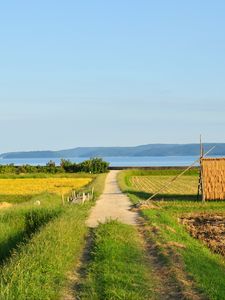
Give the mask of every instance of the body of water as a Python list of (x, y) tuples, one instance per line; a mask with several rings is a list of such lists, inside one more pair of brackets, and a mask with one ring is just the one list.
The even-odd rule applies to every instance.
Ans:
[[(124, 166), (122, 167), (129, 166), (137, 167), (146, 166), (187, 166), (193, 163), (199, 157), (195, 156), (165, 156), (161, 157), (157, 156), (148, 156), (146, 157), (103, 157), (103, 159), (109, 162), (111, 166), (117, 167), (118, 166)], [(7, 164), (21, 165), (25, 164), (36, 165), (44, 165), (51, 160), (55, 162), (58, 166), (60, 163), (60, 159), (54, 158), (48, 157), (50, 158), (37, 158), (27, 159), (29, 158), (23, 159), (0, 159), (0, 164), (4, 165)], [(70, 158), (65, 158), (77, 163), (84, 161), (90, 158), (88, 157), (72, 157)]]

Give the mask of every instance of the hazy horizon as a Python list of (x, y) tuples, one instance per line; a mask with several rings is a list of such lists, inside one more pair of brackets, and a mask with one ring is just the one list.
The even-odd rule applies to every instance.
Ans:
[(0, 122), (1, 134), (0, 153), (6, 152), (40, 150), (56, 150), (73, 148), (81, 146), (131, 146), (155, 143), (197, 143), (201, 132), (204, 141), (223, 142), (225, 99), (225, 34), (225, 1), (194, 1), (182, 2), (177, 0), (167, 1), (163, 0), (155, 1), (117, 1), (109, 2), (98, 0), (90, 2), (69, 0), (65, 2), (41, 0), (37, 2), (22, 0), (18, 2), (2, 2), (0, 13), (0, 34), (1, 38), (0, 59)]
[[(1, 152), (0, 150), (0, 154), (14, 152), (20, 152), (45, 151), (56, 151), (70, 150), (78, 148), (111, 148), (116, 147), (114, 148), (122, 147), (120, 148), (127, 147), (135, 147), (149, 145), (158, 145), (156, 144), (163, 145), (181, 145), (200, 144), (197, 142), (193, 142), (189, 143), (155, 143), (139, 144), (123, 146), (119, 145), (113, 145), (105, 146), (99, 145), (91, 146), (93, 145), (85, 146), (77, 146), (65, 148), (49, 149), (51, 148), (41, 149), (19, 149), (12, 151), (7, 151)], [(210, 142), (204, 141), (203, 144), (225, 144), (225, 142)]]

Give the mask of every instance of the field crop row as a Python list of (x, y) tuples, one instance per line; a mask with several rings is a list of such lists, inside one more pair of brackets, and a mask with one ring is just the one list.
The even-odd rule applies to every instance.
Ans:
[[(135, 190), (140, 191), (147, 192), (152, 194), (156, 192), (163, 186), (167, 183), (170, 182), (173, 177), (169, 176), (134, 176), (130, 177), (130, 182), (132, 186)], [(194, 176), (182, 176), (184, 177), (180, 178), (167, 188), (163, 190), (163, 193), (168, 194), (181, 195), (183, 194), (188, 195), (192, 195), (197, 193), (198, 181), (198, 177)]]
[(34, 178), (29, 178), (23, 179), (20, 178), (16, 179), (0, 179), (0, 195), (32, 195), (39, 194), (45, 192), (53, 193), (58, 194), (65, 194), (69, 192), (73, 189), (78, 189), (87, 184), (91, 182), (92, 178), (38, 178), (32, 179)]

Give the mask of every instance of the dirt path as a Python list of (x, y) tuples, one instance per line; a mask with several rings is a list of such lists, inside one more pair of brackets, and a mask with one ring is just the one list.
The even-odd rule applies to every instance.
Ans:
[(134, 225), (137, 223), (138, 214), (130, 211), (131, 203), (128, 197), (120, 191), (117, 181), (117, 175), (119, 171), (113, 171), (115, 170), (109, 172), (106, 179), (104, 192), (96, 203), (95, 207), (91, 211), (90, 215), (86, 223), (88, 227), (97, 227), (99, 223), (104, 223), (108, 219), (117, 219), (117, 220), (127, 224)]
[(172, 263), (168, 263), (163, 260), (160, 251), (158, 254), (157, 246), (151, 236), (152, 230), (148, 224), (140, 216), (138, 212), (134, 212), (130, 211), (131, 203), (128, 197), (120, 191), (117, 181), (117, 175), (119, 171), (110, 171), (106, 179), (104, 191), (92, 209), (89, 217), (85, 224), (90, 228), (84, 252), (79, 265), (73, 275), (70, 279), (69, 287), (62, 299), (65, 300), (76, 300), (81, 299), (79, 295), (81, 286), (88, 272), (88, 267), (91, 257), (90, 255), (92, 246), (94, 229), (91, 229), (97, 227), (99, 223), (103, 223), (108, 219), (116, 219), (121, 222), (130, 225), (137, 225), (140, 236), (143, 241), (143, 245), (146, 251), (146, 258), (154, 276), (154, 293), (151, 299), (174, 300), (180, 299), (197, 300), (205, 300), (206, 298), (200, 295), (196, 289), (193, 281), (183, 269), (183, 266), (178, 256), (173, 253), (168, 253)]

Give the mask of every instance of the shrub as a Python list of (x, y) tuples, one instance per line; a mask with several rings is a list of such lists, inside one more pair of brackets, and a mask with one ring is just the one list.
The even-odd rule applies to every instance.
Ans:
[(79, 169), (79, 164), (74, 163), (69, 160), (61, 159), (61, 163), (60, 165), (63, 170), (68, 173), (74, 173), (79, 172), (80, 168)]
[(87, 160), (81, 163), (81, 171), (86, 172), (90, 172), (95, 174), (98, 173), (104, 173), (108, 171), (109, 163), (104, 161), (100, 158), (92, 158), (94, 159)]
[(100, 158), (94, 158), (87, 160), (80, 163), (79, 164), (73, 163), (69, 160), (61, 160), (61, 166), (65, 171), (66, 172), (72, 172), (70, 173), (77, 172), (85, 172), (97, 174), (98, 173), (105, 173), (108, 171), (109, 163), (105, 161), (104, 161)]

